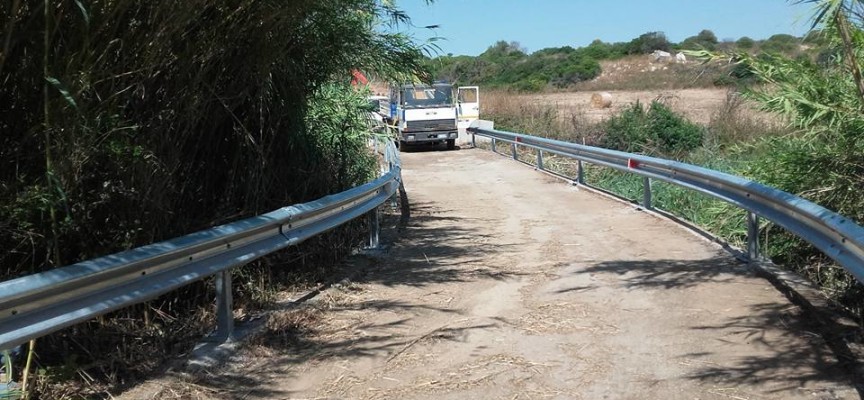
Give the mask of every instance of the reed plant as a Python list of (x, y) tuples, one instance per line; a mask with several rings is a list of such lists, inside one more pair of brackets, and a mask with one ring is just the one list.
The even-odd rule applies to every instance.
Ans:
[[(353, 71), (360, 70), (386, 81), (426, 74), (421, 65), (424, 48), (400, 30), (409, 19), (391, 1), (379, 0), (192, 0), (179, 2), (124, 0), (10, 0), (0, 4), (0, 235), (0, 279), (5, 280), (189, 233), (200, 229), (344, 190), (368, 179), (374, 171), (366, 146), (363, 94), (349, 85)], [(182, 350), (208, 326), (212, 295), (206, 281), (165, 297), (50, 336), (39, 346), (40, 377), (68, 378), (84, 371), (98, 381), (120, 384), (148, 373), (165, 355)], [(238, 301), (267, 298), (260, 292), (290, 271), (344, 254), (359, 240), (354, 225), (292, 252), (239, 270)]]

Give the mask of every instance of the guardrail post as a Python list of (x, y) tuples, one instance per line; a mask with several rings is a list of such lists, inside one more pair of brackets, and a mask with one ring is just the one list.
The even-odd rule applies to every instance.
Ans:
[(491, 147), (491, 148), (494, 153), (497, 153), (497, 142), (496, 138), (492, 138)]
[(377, 207), (368, 213), (369, 218), (369, 249), (377, 249), (379, 246), (380, 222), (379, 217), (379, 211)]
[(756, 261), (760, 259), (760, 253), (758, 236), (759, 234), (759, 219), (758, 215), (752, 212), (747, 212), (747, 254), (750, 261)]
[(518, 160), (517, 146), (516, 143), (511, 143), (511, 149), (512, 157), (514, 160)]
[(476, 135), (473, 133), (471, 133), (471, 143), (473, 148), (476, 148)]
[(652, 194), (651, 181), (649, 177), (643, 177), (643, 208), (647, 210), (653, 210), (652, 199)]
[(584, 166), (582, 160), (577, 160), (577, 182), (580, 186), (585, 184), (584, 173)]
[(217, 323), (216, 338), (223, 340), (230, 340), (233, 334), (234, 322), (233, 315), (232, 279), (230, 270), (225, 270), (216, 274), (216, 305)]
[(398, 208), (398, 190), (396, 190), (392, 196), (390, 198), (390, 204), (391, 210), (395, 212)]
[(542, 150), (537, 150), (537, 169), (540, 170), (544, 170), (543, 158), (543, 154)]

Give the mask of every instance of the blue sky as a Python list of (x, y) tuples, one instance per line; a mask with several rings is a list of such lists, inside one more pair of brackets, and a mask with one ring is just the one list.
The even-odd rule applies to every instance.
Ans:
[(611, 42), (627, 41), (649, 31), (664, 31), (670, 40), (677, 42), (704, 29), (711, 29), (719, 39), (747, 36), (756, 39), (764, 39), (775, 33), (787, 33), (799, 36), (807, 32), (811, 5), (795, 5), (784, 0), (523, 0), (437, 0), (429, 6), (422, 0), (402, 0), (397, 4), (410, 15), (415, 26), (441, 25), (435, 30), (415, 28), (411, 31), (417, 39), (424, 40), (432, 36), (439, 36), (446, 39), (438, 42), (443, 54), (477, 55), (498, 40), (517, 41), (530, 52), (549, 47), (571, 46), (576, 47), (587, 45), (595, 39)]

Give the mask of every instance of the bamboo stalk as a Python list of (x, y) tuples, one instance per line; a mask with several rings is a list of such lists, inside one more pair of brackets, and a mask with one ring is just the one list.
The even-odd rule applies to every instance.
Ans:
[(7, 28), (6, 36), (4, 41), (2, 54), (0, 54), (0, 72), (2, 72), (5, 62), (8, 58), (11, 45), (11, 41), (13, 33), (15, 28), (16, 20), (20, 6), (20, 0), (13, 0), (12, 6), (10, 15), (11, 17), (9, 22)]
[(849, 28), (849, 24), (847, 19), (843, 12), (843, 7), (839, 7), (834, 17), (836, 23), (838, 27), (839, 32), (843, 45), (848, 64), (850, 68), (855, 81), (859, 96), (861, 99), (861, 103), (860, 107), (864, 110), (864, 79), (862, 79), (862, 74), (856, 58)]
[(44, 47), (43, 52), (43, 124), (45, 155), (45, 168), (46, 182), (51, 198), (49, 204), (49, 213), (52, 233), (51, 237), (50, 248), (48, 254), (55, 267), (60, 266), (60, 256), (58, 238), (57, 213), (55, 203), (53, 200), (55, 179), (53, 168), (53, 160), (51, 150), (52, 143), (50, 129), (51, 131), (49, 85), (47, 79), (49, 76), (49, 56), (51, 37), (50, 31), (51, 27), (50, 0), (44, 0), (44, 28), (43, 43)]
[(35, 339), (31, 339), (29, 342), (28, 352), (24, 369), (22, 373), (22, 386), (21, 390), (23, 394), (23, 399), (26, 400), (29, 398), (29, 390), (28, 386), (29, 380), (29, 373), (35, 352), (35, 347), (36, 343)]

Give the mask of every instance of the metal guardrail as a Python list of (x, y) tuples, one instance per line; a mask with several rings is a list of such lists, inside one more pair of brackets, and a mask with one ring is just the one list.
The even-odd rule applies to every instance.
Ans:
[[(358, 187), (310, 202), (281, 208), (271, 212), (173, 239), (0, 283), (0, 349), (8, 349), (38, 337), (115, 310), (140, 303), (207, 277), (216, 275), (217, 307), (217, 338), (228, 339), (232, 333), (233, 325), (230, 269), (300, 242), (367, 214), (370, 222), (370, 248), (378, 247), (379, 222), (378, 207), (395, 195), (401, 181), (401, 169), (398, 152), (393, 142), (389, 140), (382, 149), (385, 170), (379, 178)], [(380, 150), (376, 140), (374, 149)]]
[(864, 283), (864, 229), (852, 220), (809, 201), (778, 189), (733, 175), (684, 163), (652, 157), (509, 132), (476, 128), (467, 128), (472, 137), (472, 144), (476, 144), (475, 135), (491, 138), (492, 151), (497, 152), (498, 142), (510, 143), (512, 157), (518, 160), (518, 147), (523, 146), (537, 151), (536, 168), (544, 170), (543, 157), (545, 152), (578, 160), (577, 176), (573, 183), (585, 185), (583, 162), (589, 163), (643, 176), (643, 207), (651, 210), (651, 180), (657, 180), (677, 185), (717, 198), (747, 211), (748, 243), (747, 255), (752, 260), (759, 259), (758, 235), (759, 217), (765, 218), (805, 240), (833, 259), (853, 275), (860, 283)]

